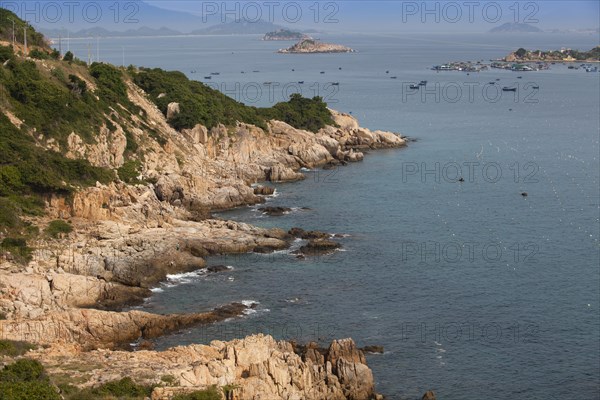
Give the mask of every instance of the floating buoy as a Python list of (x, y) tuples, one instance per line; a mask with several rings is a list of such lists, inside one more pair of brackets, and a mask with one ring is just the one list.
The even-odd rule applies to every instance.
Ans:
[(521, 195), (523, 197), (527, 197), (528, 195), (528, 193), (526, 192), (522, 192)]

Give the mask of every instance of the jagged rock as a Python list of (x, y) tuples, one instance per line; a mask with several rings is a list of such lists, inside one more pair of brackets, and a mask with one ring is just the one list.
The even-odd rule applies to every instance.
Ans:
[(317, 255), (331, 252), (341, 247), (339, 243), (326, 239), (316, 239), (308, 241), (309, 243), (301, 247), (298, 252), (305, 255)]
[(258, 186), (254, 188), (254, 194), (259, 195), (264, 195), (266, 196), (274, 194), (275, 190), (275, 188), (268, 186)]
[(296, 181), (305, 179), (304, 175), (300, 173), (294, 171), (290, 168), (286, 167), (282, 165), (275, 165), (270, 168), (267, 173), (267, 180), (274, 182), (283, 182)]
[(189, 141), (193, 144), (206, 144), (208, 141), (208, 132), (207, 128), (200, 124), (198, 124), (192, 129), (183, 129), (182, 132)]
[(428, 391), (422, 396), (422, 400), (436, 400), (436, 397), (434, 392), (432, 391)]
[(230, 269), (228, 266), (224, 265), (215, 265), (207, 267), (207, 271), (212, 272), (210, 273), (215, 273), (227, 271)]
[(167, 112), (166, 116), (167, 120), (171, 119), (172, 118), (180, 112), (180, 107), (179, 103), (173, 102), (171, 103), (169, 103), (167, 107)]
[(306, 231), (300, 228), (295, 227), (295, 228), (290, 229), (289, 234), (295, 237), (308, 240), (309, 239), (328, 239), (331, 235), (327, 233), (318, 231)]
[(286, 214), (292, 211), (292, 209), (287, 207), (262, 207), (264, 208), (259, 208), (258, 210), (265, 214), (272, 216), (281, 216)]
[(366, 346), (360, 349), (365, 353), (380, 354), (382, 354), (384, 353), (384, 348), (383, 346), (375, 345), (369, 345), (371, 346)]

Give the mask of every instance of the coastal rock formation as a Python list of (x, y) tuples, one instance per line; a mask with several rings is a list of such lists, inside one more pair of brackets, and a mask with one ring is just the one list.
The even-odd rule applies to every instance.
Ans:
[[(102, 381), (128, 376), (136, 377), (136, 381), (147, 384), (160, 383), (160, 376), (171, 375), (176, 383), (175, 387), (163, 387), (155, 389), (152, 399), (169, 399), (173, 394), (190, 392), (214, 385), (232, 387), (231, 398), (238, 400), (254, 400), (259, 398), (273, 400), (368, 400), (374, 396), (374, 383), (372, 374), (365, 362), (364, 354), (359, 350), (351, 339), (333, 341), (330, 346), (321, 353), (313, 349), (299, 354), (295, 352), (292, 344), (284, 341), (278, 342), (271, 337), (260, 334), (228, 342), (214, 341), (207, 345), (195, 345), (173, 348), (162, 352), (148, 351), (129, 352), (98, 350), (82, 353), (68, 346), (34, 352), (32, 356), (43, 360), (49, 372), (58, 371), (81, 364), (92, 366), (85, 371), (88, 380), (87, 385), (95, 385)], [(83, 374), (72, 368), (74, 374)]]
[(300, 41), (287, 49), (282, 49), (278, 51), (278, 53), (289, 54), (300, 54), (323, 53), (351, 53), (356, 51), (348, 47), (336, 44), (323, 43), (317, 40), (308, 38)]
[[(178, 374), (179, 385), (189, 389), (212, 385), (238, 384), (237, 399), (337, 399), (368, 399), (374, 390), (372, 376), (362, 355), (350, 340), (334, 342), (326, 353), (311, 351), (311, 355), (295, 355), (291, 345), (262, 336), (226, 343), (178, 348), (162, 352), (127, 353), (88, 349), (111, 349), (195, 324), (210, 323), (241, 315), (247, 309), (242, 303), (217, 307), (211, 312), (180, 315), (156, 315), (137, 311), (117, 312), (125, 306), (141, 302), (167, 275), (204, 269), (210, 255), (272, 251), (289, 247), (293, 235), (280, 229), (264, 229), (242, 223), (213, 219), (210, 212), (265, 202), (264, 196), (275, 193), (273, 188), (253, 187), (258, 181), (286, 182), (304, 179), (302, 168), (318, 168), (363, 160), (365, 149), (396, 148), (407, 144), (399, 134), (363, 129), (351, 115), (331, 111), (335, 123), (314, 132), (299, 129), (273, 119), (261, 127), (243, 123), (209, 128), (199, 125), (178, 132), (167, 123), (183, 110), (178, 103), (169, 103), (165, 116), (138, 86), (126, 80), (127, 98), (140, 114), (112, 112), (91, 141), (85, 141), (82, 133), (72, 132), (62, 142), (40, 135), (38, 146), (63, 153), (71, 159), (87, 159), (92, 165), (118, 171), (119, 180), (75, 190), (70, 197), (50, 195), (44, 198), (46, 215), (35, 219), (42, 232), (54, 219), (68, 220), (72, 232), (56, 238), (41, 235), (27, 266), (19, 265), (9, 256), (0, 260), (0, 316), (0, 339), (25, 340), (51, 347), (35, 354), (58, 371), (71, 360), (97, 367), (90, 378), (90, 384), (126, 375), (155, 382), (163, 374)], [(293, 234), (308, 240), (307, 250), (332, 251), (340, 245), (321, 232), (297, 232)], [(141, 157), (132, 159), (134, 141)], [(17, 126), (22, 122), (12, 117), (9, 122)], [(120, 168), (133, 166), (127, 175)], [(89, 82), (88, 91), (97, 89)]]
[(190, 314), (160, 315), (137, 311), (132, 311), (120, 313), (90, 309), (71, 309), (49, 312), (39, 317), (27, 320), (0, 321), (0, 339), (18, 341), (24, 341), (46, 346), (73, 345), (82, 350), (88, 350), (100, 348), (111, 349), (126, 347), (140, 338), (147, 339), (155, 338), (188, 327), (199, 324), (209, 324), (242, 315), (249, 306), (239, 303), (233, 303), (205, 313)]

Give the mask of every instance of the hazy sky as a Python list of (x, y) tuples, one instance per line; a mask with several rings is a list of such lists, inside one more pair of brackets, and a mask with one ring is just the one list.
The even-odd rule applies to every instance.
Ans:
[[(260, 14), (265, 19), (282, 25), (310, 27), (325, 30), (364, 31), (435, 31), (446, 32), (475, 31), (482, 32), (506, 22), (526, 22), (545, 30), (552, 29), (572, 29), (597, 28), (600, 23), (600, 0), (568, 1), (555, 1), (551, 0), (533, 1), (466, 1), (443, 0), (439, 1), (325, 1), (268, 1), (223, 1), (147, 0), (146, 2), (158, 7), (192, 13), (199, 15), (221, 12), (233, 16), (240, 16), (251, 19)], [(301, 18), (296, 17), (299, 3), (301, 7)]]
[(560, 29), (579, 29), (598, 28), (600, 17), (600, 0), (562, 1), (543, 0), (535, 1), (498, 0), (494, 1), (478, 1), (470, 0), (402, 1), (270, 0), (211, 1), (197, 0), (68, 0), (7, 1), (0, 0), (0, 6), (15, 11), (20, 16), (39, 26), (72, 30), (85, 28), (100, 27), (116, 30), (126, 30), (147, 26), (157, 28), (162, 26), (185, 32), (219, 23), (224, 15), (229, 19), (262, 20), (297, 29), (313, 29), (326, 32), (440, 32), (444, 33), (485, 32), (496, 26), (509, 22), (526, 22), (543, 30)]

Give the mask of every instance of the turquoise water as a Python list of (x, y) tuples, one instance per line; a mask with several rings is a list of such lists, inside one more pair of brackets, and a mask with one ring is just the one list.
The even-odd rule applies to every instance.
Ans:
[[(341, 241), (345, 251), (301, 261), (286, 253), (213, 258), (209, 263), (232, 265), (234, 269), (223, 274), (181, 277), (162, 287), (142, 308), (154, 312), (195, 312), (233, 301), (248, 300), (259, 302), (255, 313), (240, 319), (186, 331), (158, 340), (159, 347), (237, 337), (260, 331), (285, 339), (328, 341), (336, 337), (353, 337), (360, 345), (383, 344), (386, 354), (367, 357), (376, 377), (378, 390), (394, 399), (412, 399), (433, 388), (442, 399), (598, 399), (600, 386), (599, 191), (600, 75), (555, 65), (548, 71), (517, 73), (494, 70), (468, 75), (456, 72), (434, 73), (429, 67), (451, 61), (497, 59), (518, 47), (547, 49), (565, 47), (588, 49), (598, 44), (595, 36), (557, 35), (499, 36), (420, 35), (384, 36), (327, 37), (360, 50), (357, 54), (300, 56), (273, 54), (283, 43), (262, 42), (256, 37), (113, 39), (101, 42), (101, 57), (120, 65), (123, 45), (126, 49), (126, 63), (182, 70), (198, 80), (215, 71), (211, 85), (227, 84), (231, 95), (254, 105), (264, 105), (283, 100), (283, 93), (275, 90), (271, 98), (264, 82), (282, 86), (304, 80), (303, 93), (311, 96), (311, 84), (337, 109), (354, 113), (367, 128), (394, 130), (418, 139), (405, 149), (371, 152), (363, 162), (332, 171), (310, 171), (305, 182), (276, 185), (278, 196), (268, 201), (270, 205), (310, 208), (281, 217), (265, 217), (249, 206), (218, 215), (263, 226), (301, 227), (347, 234)], [(499, 86), (518, 86), (518, 99), (507, 93), (493, 103), (482, 88), (499, 77)], [(406, 83), (429, 80), (427, 96), (407, 94)], [(70, 43), (82, 58), (87, 52), (85, 41)], [(264, 91), (250, 103), (250, 89), (257, 84)], [(339, 81), (338, 92), (326, 84)], [(464, 91), (455, 102), (456, 86)], [(248, 89), (247, 97), (235, 84)]]

